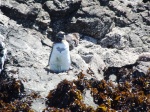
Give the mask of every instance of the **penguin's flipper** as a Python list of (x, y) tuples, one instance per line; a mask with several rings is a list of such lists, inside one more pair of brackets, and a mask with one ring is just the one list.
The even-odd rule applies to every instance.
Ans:
[[(50, 59), (52, 54), (53, 48), (52, 46), (52, 48), (49, 56), (48, 65), (46, 66), (47, 68), (50, 64)], [(51, 45), (54, 46), (54, 45), (55, 44)]]

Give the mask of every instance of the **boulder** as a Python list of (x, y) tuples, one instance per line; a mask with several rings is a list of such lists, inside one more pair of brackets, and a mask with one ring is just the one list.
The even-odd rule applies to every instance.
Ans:
[(107, 34), (106, 34), (105, 38), (103, 38), (100, 42), (100, 43), (103, 47), (112, 48), (120, 49), (124, 49), (124, 48), (129, 46), (129, 40), (128, 42), (129, 38), (128, 36), (129, 36), (127, 31), (130, 29), (126, 28), (118, 28), (116, 27), (112, 29), (112, 31)]
[(143, 47), (143, 43), (139, 36), (135, 34), (131, 33), (130, 36), (130, 40), (132, 48), (133, 47)]
[(50, 16), (51, 15), (47, 14), (49, 13), (43, 10), (41, 10), (38, 14), (36, 19), (36, 23), (39, 27), (43, 29), (47, 29), (50, 24), (51, 21)]
[(78, 10), (79, 6), (80, 8), (81, 0), (68, 0), (70, 1), (62, 0), (54, 0), (52, 1), (46, 1), (43, 7), (48, 13), (49, 11), (50, 16), (53, 17), (57, 17), (59, 18), (64, 17), (73, 13)]

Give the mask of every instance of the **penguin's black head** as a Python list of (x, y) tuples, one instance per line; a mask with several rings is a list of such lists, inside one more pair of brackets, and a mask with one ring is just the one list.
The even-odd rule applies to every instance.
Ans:
[(56, 36), (55, 40), (56, 42), (60, 42), (64, 39), (65, 35), (65, 33), (61, 31), (57, 33)]

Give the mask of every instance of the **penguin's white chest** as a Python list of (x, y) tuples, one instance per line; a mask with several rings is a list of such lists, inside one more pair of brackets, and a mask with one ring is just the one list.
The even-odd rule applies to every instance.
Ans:
[(50, 66), (50, 70), (54, 72), (61, 72), (69, 70), (71, 62), (70, 57), (69, 49), (69, 45), (68, 42), (64, 41), (61, 43), (57, 43), (53, 45), (53, 48), (51, 52), (50, 60), (49, 64)]

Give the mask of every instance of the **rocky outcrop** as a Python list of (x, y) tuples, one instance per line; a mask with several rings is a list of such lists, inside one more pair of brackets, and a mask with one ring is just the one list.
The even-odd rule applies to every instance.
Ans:
[[(30, 91), (34, 91), (39, 93), (41, 97), (33, 102), (32, 108), (38, 111), (42, 111), (45, 106), (44, 105), (45, 98), (50, 90), (54, 89), (59, 82), (65, 79), (71, 81), (78, 78), (77, 74), (82, 71), (87, 79), (93, 78), (99, 80), (106, 78), (112, 80), (116, 83), (117, 78), (119, 76), (115, 70), (119, 70), (123, 67), (128, 68), (129, 65), (138, 73), (146, 74), (149, 67), (150, 37), (149, 14), (150, 10), (149, 6), (150, 2), (143, 3), (141, 0), (133, 0), (135, 1), (127, 0), (124, 1), (120, 0), (73, 0), (69, 1), (63, 0), (55, 0), (51, 1), (45, 0), (2, 0), (0, 4), (0, 39), (4, 37), (5, 48), (7, 49), (7, 58), (5, 63), (4, 70), (9, 76), (21, 80), (27, 94)], [(46, 67), (52, 47), (54, 37), (55, 39), (55, 34), (60, 30), (65, 31), (67, 40), (70, 44), (70, 51), (72, 63), (72, 69), (67, 72), (57, 74), (48, 72), (50, 68)], [(6, 53), (2, 53), (3, 56)], [(3, 45), (1, 42), (2, 47), (3, 49)], [(36, 103), (39, 107), (37, 108)]]
[(71, 15), (73, 13), (79, 9), (81, 2), (81, 0), (71, 0), (67, 1), (63, 0), (55, 0), (51, 1), (46, 1), (43, 6), (44, 9), (48, 12), (49, 12), (49, 13), (52, 17), (56, 17), (59, 18)]
[(0, 35), (0, 74), (4, 68), (4, 62), (6, 61), (7, 49), (5, 48), (4, 37), (3, 35)]

